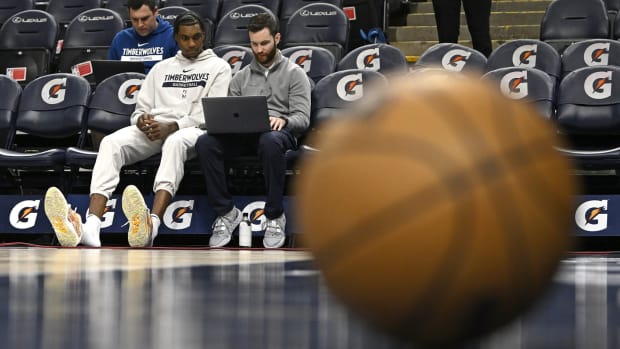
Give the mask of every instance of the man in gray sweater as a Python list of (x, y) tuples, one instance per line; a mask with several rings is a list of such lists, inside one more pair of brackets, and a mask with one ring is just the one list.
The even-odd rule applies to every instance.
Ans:
[(221, 247), (229, 244), (233, 232), (242, 219), (240, 209), (235, 207), (227, 186), (224, 159), (239, 155), (258, 154), (261, 160), (267, 192), (267, 196), (264, 213), (267, 219), (263, 245), (267, 248), (279, 248), (284, 244), (286, 218), (284, 214), (283, 201), (286, 165), (285, 154), (287, 150), (297, 148), (297, 138), (308, 128), (310, 119), (310, 97), (311, 87), (308, 77), (302, 69), (282, 55), (277, 46), (280, 41), (277, 22), (271, 15), (264, 13), (252, 17), (248, 24), (249, 37), (254, 57), (253, 61), (234, 76), (229, 87), (229, 95), (235, 96), (246, 95), (262, 95), (267, 97), (271, 131), (258, 134), (212, 135), (207, 132), (198, 138), (196, 148), (206, 183), (208, 200), (212, 208), (218, 216), (213, 225), (213, 231), (209, 243), (211, 247)]

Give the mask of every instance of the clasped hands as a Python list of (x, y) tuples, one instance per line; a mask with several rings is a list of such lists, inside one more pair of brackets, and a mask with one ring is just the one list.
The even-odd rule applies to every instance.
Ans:
[(178, 126), (176, 122), (162, 122), (155, 120), (153, 115), (145, 113), (138, 118), (136, 125), (151, 141), (160, 140), (165, 140), (169, 135), (178, 130)]

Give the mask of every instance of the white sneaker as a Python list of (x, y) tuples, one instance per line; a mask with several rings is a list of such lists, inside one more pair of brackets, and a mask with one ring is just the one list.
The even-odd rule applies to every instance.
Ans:
[(214, 222), (212, 226), (212, 234), (209, 240), (209, 246), (214, 248), (226, 246), (231, 240), (232, 234), (233, 232), (240, 223), (242, 219), (242, 215), (240, 210), (235, 207), (226, 215), (217, 217)]
[(150, 214), (142, 195), (136, 186), (130, 185), (125, 188), (122, 197), (122, 205), (123, 211), (130, 225), (128, 232), (128, 242), (131, 247), (151, 247), (153, 242), (152, 233), (152, 223)]
[(50, 187), (45, 194), (44, 205), (46, 215), (52, 226), (58, 240), (61, 246), (73, 247), (77, 246), (80, 242), (82, 234), (82, 227), (81, 216), (70, 207), (61, 191), (55, 187)]
[(283, 212), (281, 216), (275, 219), (268, 219), (265, 223), (265, 231), (263, 240), (263, 244), (265, 248), (279, 248), (283, 246), (286, 238), (285, 234), (286, 218)]

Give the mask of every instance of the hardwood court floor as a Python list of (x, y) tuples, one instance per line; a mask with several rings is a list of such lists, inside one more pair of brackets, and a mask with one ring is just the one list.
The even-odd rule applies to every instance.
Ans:
[[(290, 250), (126, 249), (82, 249), (9, 246), (0, 249), (0, 348), (43, 348), (47, 349), (102, 348), (412, 348), (412, 346), (382, 334), (366, 325), (344, 309), (326, 288), (308, 253)], [(532, 310), (505, 328), (465, 348), (530, 349), (544, 348), (579, 349), (620, 348), (620, 257), (605, 255), (575, 255), (564, 261), (551, 289)], [(389, 290), (385, 290), (387, 302), (390, 298)]]

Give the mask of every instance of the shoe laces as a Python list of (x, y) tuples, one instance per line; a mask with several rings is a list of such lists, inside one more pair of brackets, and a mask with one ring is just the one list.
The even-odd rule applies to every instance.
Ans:
[(212, 226), (213, 232), (213, 234), (218, 234), (218, 235), (222, 234), (226, 234), (228, 229), (227, 230), (226, 218), (222, 216), (218, 216), (220, 217), (217, 217)]
[(282, 234), (282, 229), (280, 225), (278, 224), (277, 220), (267, 220), (264, 227), (265, 231), (265, 235), (274, 236), (278, 236)]

